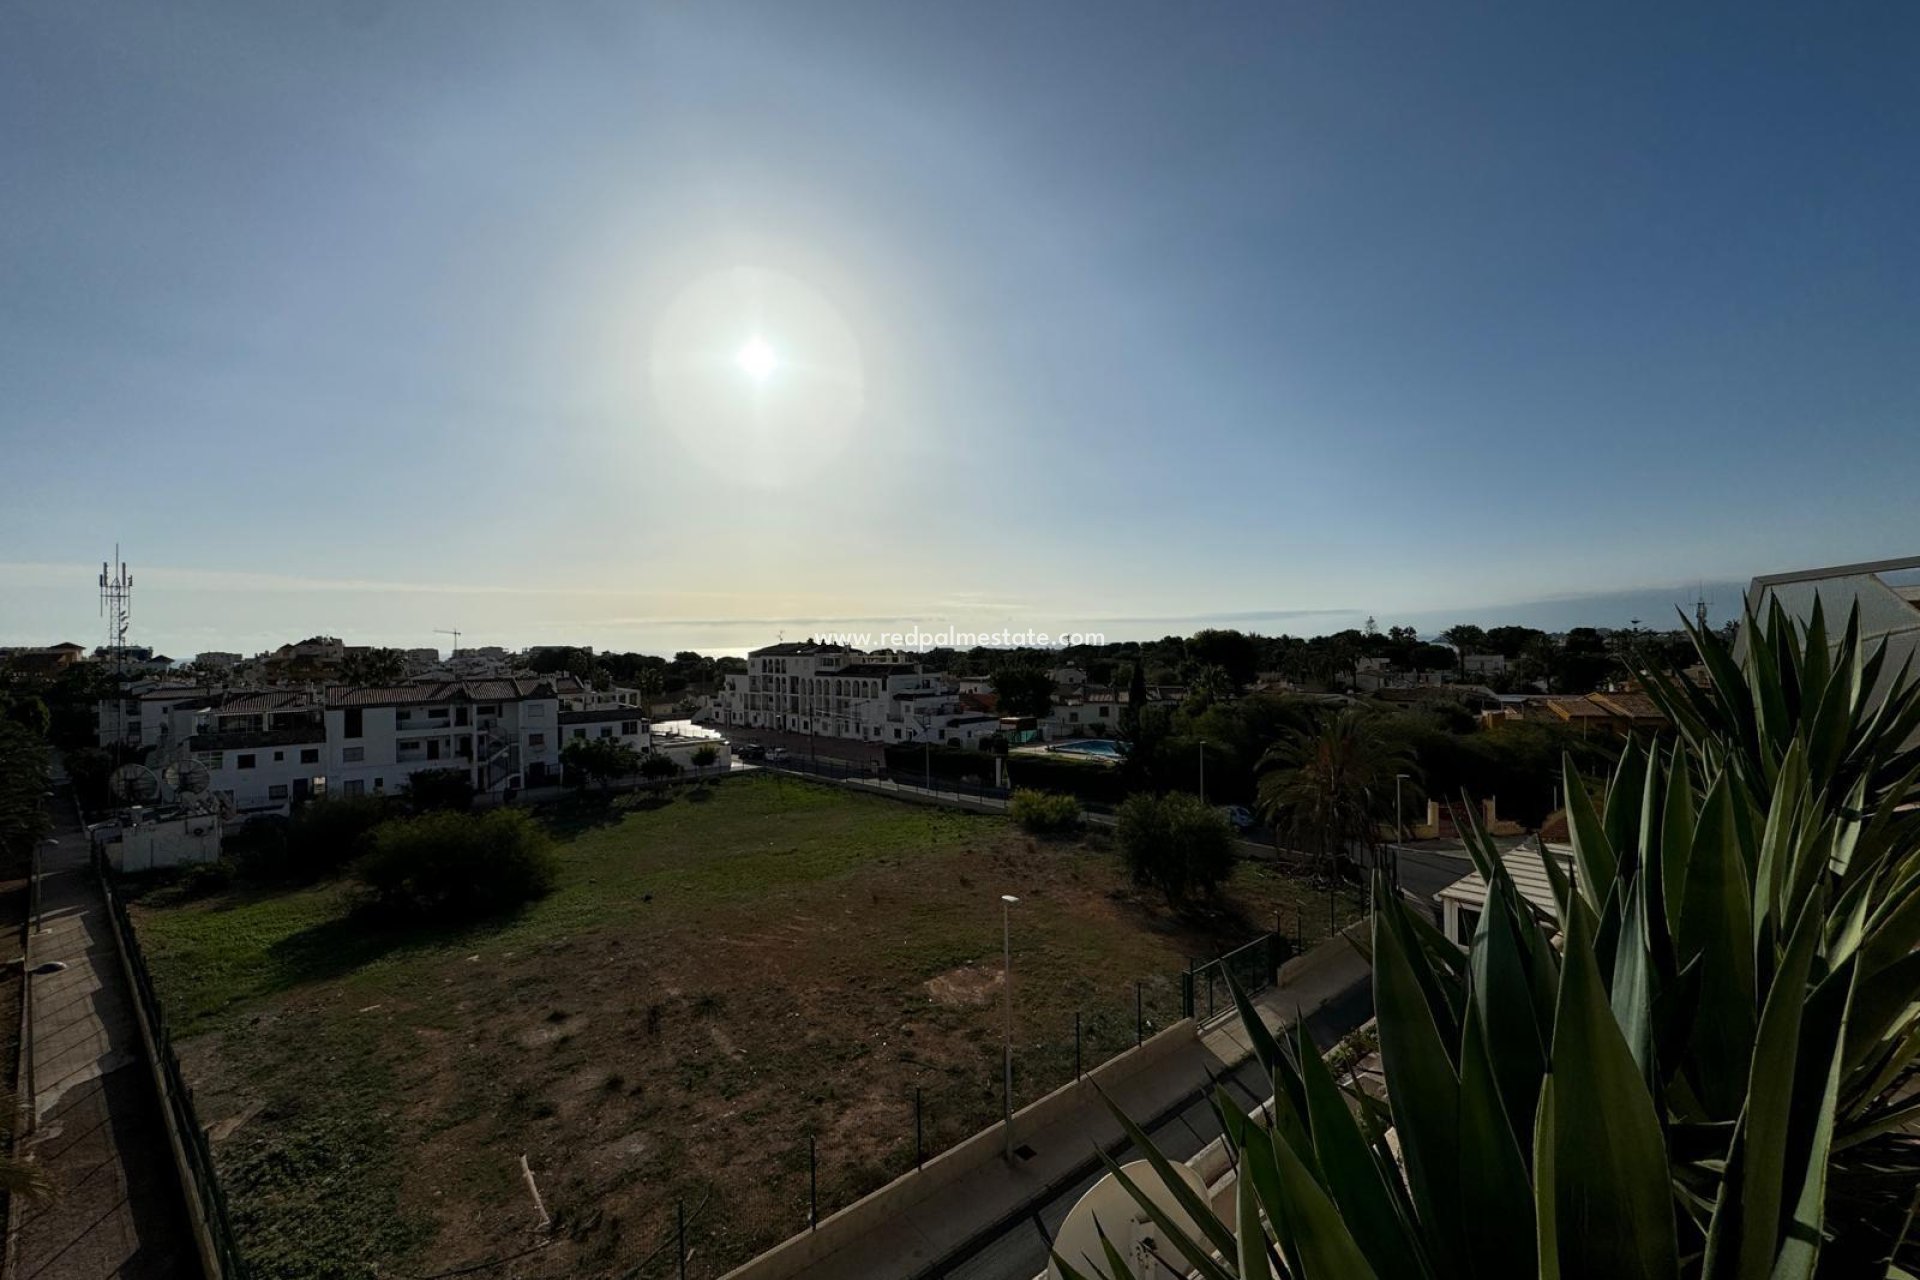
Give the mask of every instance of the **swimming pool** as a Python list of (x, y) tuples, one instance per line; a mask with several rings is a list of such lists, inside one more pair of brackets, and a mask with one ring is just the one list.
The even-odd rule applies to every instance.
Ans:
[(1113, 760), (1124, 758), (1125, 752), (1120, 743), (1110, 739), (1076, 739), (1050, 744), (1048, 750), (1053, 752), (1084, 755)]

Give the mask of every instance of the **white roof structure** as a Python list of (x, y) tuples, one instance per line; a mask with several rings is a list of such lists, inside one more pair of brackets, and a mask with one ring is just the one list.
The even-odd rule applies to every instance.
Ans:
[[(1851, 610), (1858, 608), (1861, 638), (1868, 653), (1883, 640), (1888, 649), (1877, 694), (1883, 696), (1903, 665), (1911, 659), (1915, 673), (1920, 673), (1920, 556), (1760, 576), (1751, 581), (1746, 599), (1754, 617), (1764, 619), (1774, 599), (1803, 626), (1810, 621), (1815, 601), (1820, 603), (1830, 638), (1837, 644)], [(1735, 652), (1745, 654), (1744, 626)]]
[[(1527, 840), (1502, 854), (1502, 863), (1522, 895), (1546, 919), (1557, 919), (1557, 908), (1553, 890), (1535, 843)], [(1473, 911), (1483, 910), (1489, 886), (1477, 870), (1437, 892), (1434, 897), (1437, 902), (1452, 903)], [(1575, 878), (1574, 855), (1570, 845), (1550, 843), (1545, 846), (1571, 879)]]

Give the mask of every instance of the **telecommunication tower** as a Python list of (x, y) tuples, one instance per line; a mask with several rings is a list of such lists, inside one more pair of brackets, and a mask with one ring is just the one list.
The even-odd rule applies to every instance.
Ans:
[(116, 543), (113, 562), (103, 562), (98, 581), (101, 613), (108, 623), (107, 653), (113, 665), (116, 687), (114, 698), (115, 742), (123, 744), (125, 739), (125, 706), (123, 685), (126, 671), (126, 644), (130, 623), (133, 579)]

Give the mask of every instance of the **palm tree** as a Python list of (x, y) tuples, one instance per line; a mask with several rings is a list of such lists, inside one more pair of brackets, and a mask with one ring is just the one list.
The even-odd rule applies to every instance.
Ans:
[(1395, 774), (1415, 771), (1409, 752), (1383, 734), (1376, 718), (1350, 707), (1299, 730), (1290, 730), (1263, 754), (1255, 772), (1259, 773), (1258, 808), (1274, 830), (1276, 842), (1309, 852), (1321, 873), (1336, 877), (1356, 847), (1373, 852), (1380, 844), (1380, 824), (1391, 808)]

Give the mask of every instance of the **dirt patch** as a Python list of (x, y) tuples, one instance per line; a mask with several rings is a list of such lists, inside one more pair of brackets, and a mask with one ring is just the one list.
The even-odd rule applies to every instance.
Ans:
[(959, 967), (925, 982), (925, 989), (935, 1003), (948, 1006), (977, 1006), (986, 1004), (995, 997), (1002, 987), (1004, 974), (1001, 970), (968, 965)]

